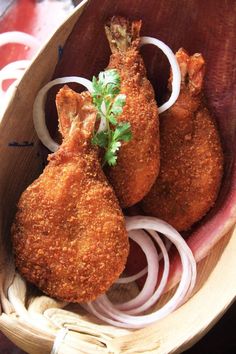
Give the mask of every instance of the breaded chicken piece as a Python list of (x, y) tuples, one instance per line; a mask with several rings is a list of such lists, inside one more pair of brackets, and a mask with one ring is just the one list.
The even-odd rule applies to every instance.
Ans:
[(32, 183), (23, 193), (18, 204), (18, 209), (12, 229), (12, 236), (16, 266), (21, 274), (29, 281), (33, 283), (50, 296), (69, 302), (85, 302), (93, 300), (108, 289), (124, 269), (129, 249), (128, 239), (123, 215), (113, 191), (108, 183), (100, 165), (97, 155), (97, 151), (90, 142), (96, 118), (96, 114), (89, 93), (77, 94), (67, 87), (59, 91), (56, 101), (60, 120), (60, 130), (64, 138), (63, 142), (58, 151), (48, 157), (49, 163), (39, 178)]
[(147, 214), (163, 219), (180, 231), (189, 229), (194, 223), (202, 218), (214, 204), (218, 193), (221, 181), (223, 168), (223, 155), (220, 140), (215, 121), (206, 107), (203, 93), (201, 92), (204, 74), (205, 63), (201, 54), (196, 54), (189, 56), (184, 49), (180, 49), (176, 54), (181, 70), (182, 80), (181, 93), (176, 103), (166, 112), (161, 115), (160, 120), (160, 126), (161, 164), (160, 173), (156, 181), (148, 195), (144, 198), (141, 204), (143, 211)]
[(121, 93), (126, 94), (126, 103), (124, 107), (123, 112), (117, 119), (120, 122), (129, 122), (131, 125), (132, 137), (131, 141), (122, 144), (118, 154), (117, 165), (113, 167), (107, 167), (105, 172), (114, 189), (120, 203), (123, 208), (133, 205), (139, 201), (147, 194), (154, 182), (159, 172), (159, 127), (158, 110), (152, 86), (146, 77), (146, 72), (143, 60), (138, 52), (140, 41), (139, 33), (141, 25), (141, 21), (130, 22), (124, 18), (118, 17), (113, 17), (105, 27), (106, 32), (112, 53), (109, 64), (108, 69), (117, 69), (121, 78)]

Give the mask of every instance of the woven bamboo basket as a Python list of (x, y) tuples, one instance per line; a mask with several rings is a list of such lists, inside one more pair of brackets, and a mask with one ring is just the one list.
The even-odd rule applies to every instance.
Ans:
[[(33, 291), (15, 271), (10, 242), (10, 228), (16, 209), (17, 200), (22, 192), (42, 171), (42, 160), (40, 154), (40, 145), (33, 127), (32, 116), (32, 106), (36, 95), (40, 88), (53, 77), (54, 70), (58, 60), (58, 46), (63, 46), (76, 22), (79, 29), (81, 14), (87, 11), (91, 21), (89, 26), (93, 26), (93, 18), (102, 19), (116, 11), (127, 16), (144, 17), (150, 12), (161, 11), (164, 17), (174, 3), (170, 1), (161, 1), (157, 4), (153, 1), (149, 2), (149, 10), (142, 5), (143, 1), (104, 1), (92, 0), (87, 9), (88, 1), (84, 0), (60, 27), (37, 55), (18, 86), (4, 115), (0, 128), (0, 148), (1, 158), (0, 181), (0, 237), (1, 241), (0, 254), (0, 289), (1, 303), (0, 330), (14, 343), (28, 353), (39, 354), (52, 352), (61, 354), (92, 353), (179, 353), (191, 346), (213, 326), (234, 300), (236, 296), (236, 245), (235, 210), (231, 212), (223, 230), (225, 234), (211, 249), (210, 253), (198, 263), (198, 277), (194, 296), (170, 315), (147, 328), (139, 330), (125, 330), (106, 325), (95, 319), (77, 306), (65, 304)], [(201, 1), (183, 1), (183, 9), (176, 10), (176, 18), (186, 22), (189, 17), (183, 16), (184, 11), (188, 11), (193, 19), (195, 12), (191, 9), (199, 10)], [(129, 289), (118, 289), (114, 296), (121, 297), (135, 293), (137, 289), (134, 283)], [(11, 141), (26, 141), (34, 143), (31, 147), (14, 148), (8, 145)], [(149, 23), (146, 27), (147, 35), (153, 35), (153, 29), (157, 27)], [(94, 69), (93, 65), (97, 65), (96, 71), (102, 63), (91, 64), (87, 72)], [(184, 30), (179, 33), (180, 41), (184, 42)], [(208, 5), (217, 8), (215, 1), (209, 1)], [(89, 49), (94, 52), (99, 49), (92, 44)], [(230, 48), (225, 45), (225, 59)], [(199, 42), (195, 41), (196, 50), (200, 50)], [(173, 17), (173, 25), (178, 27)], [(158, 38), (158, 29), (154, 35)], [(230, 129), (236, 129), (233, 123)], [(165, 26), (160, 20), (160, 26)], [(92, 12), (96, 8), (97, 14)], [(222, 1), (218, 1), (219, 7)]]

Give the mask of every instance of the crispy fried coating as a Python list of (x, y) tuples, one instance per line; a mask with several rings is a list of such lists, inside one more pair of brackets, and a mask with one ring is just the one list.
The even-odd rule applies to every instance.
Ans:
[(96, 118), (96, 114), (89, 93), (77, 94), (67, 87), (63, 87), (57, 95), (57, 104), (60, 121), (60, 129), (64, 138), (63, 142), (58, 151), (49, 156), (49, 163), (39, 178), (32, 183), (23, 193), (18, 204), (18, 209), (12, 229), (12, 236), (16, 265), (20, 273), (29, 281), (36, 285), (47, 294), (62, 300), (72, 302), (85, 302), (90, 301), (106, 291), (119, 276), (125, 265), (129, 249), (128, 239), (123, 215), (113, 191), (108, 183), (99, 163), (96, 149), (91, 145), (90, 141)]
[(159, 153), (159, 128), (158, 109), (155, 101), (153, 88), (146, 77), (146, 72), (143, 60), (138, 51), (140, 41), (139, 36), (141, 21), (135, 21), (131, 23), (125, 19), (120, 17), (113, 17), (105, 27), (106, 32), (112, 53), (109, 64), (108, 69), (117, 69), (121, 78), (121, 93), (126, 94), (126, 102), (123, 112), (117, 119), (120, 122), (131, 122), (132, 140), (122, 144), (118, 154), (117, 166), (106, 168), (105, 172), (114, 189), (120, 203), (123, 208), (133, 205), (142, 199), (150, 189), (158, 175), (160, 158)]
[(177, 52), (176, 56), (180, 66), (182, 78), (181, 93), (176, 103), (166, 112), (161, 115), (160, 120), (161, 167), (159, 176), (148, 195), (144, 198), (141, 204), (145, 213), (163, 219), (180, 231), (189, 229), (195, 222), (201, 219), (214, 204), (218, 193), (221, 181), (223, 168), (223, 155), (219, 136), (215, 122), (205, 105), (205, 100), (201, 92), (203, 80), (205, 63), (201, 54), (196, 54), (189, 56), (182, 48)]

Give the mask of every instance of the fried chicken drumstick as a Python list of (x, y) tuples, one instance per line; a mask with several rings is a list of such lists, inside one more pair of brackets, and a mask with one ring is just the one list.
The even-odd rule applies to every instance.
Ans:
[(117, 165), (106, 169), (105, 172), (114, 189), (120, 203), (121, 207), (125, 208), (134, 204), (141, 200), (147, 193), (153, 184), (159, 172), (159, 130), (158, 109), (155, 101), (153, 88), (146, 77), (146, 72), (143, 61), (138, 50), (140, 42), (139, 32), (141, 25), (141, 21), (130, 22), (124, 18), (120, 17), (112, 17), (110, 21), (106, 24), (105, 29), (112, 53), (109, 64), (108, 69), (117, 69), (121, 78), (121, 93), (126, 94), (126, 102), (123, 112), (117, 119), (120, 122), (128, 122), (131, 124), (132, 140), (122, 144), (118, 154)]
[(148, 195), (144, 198), (141, 204), (145, 213), (163, 219), (180, 231), (189, 229), (195, 222), (202, 218), (213, 205), (216, 199), (219, 189), (221, 181), (223, 168), (223, 157), (219, 135), (214, 120), (205, 105), (205, 100), (201, 91), (203, 80), (205, 63), (201, 54), (188, 55), (185, 50), (181, 49), (175, 54), (181, 68), (182, 82), (181, 93), (176, 103), (166, 112), (161, 115), (160, 122), (161, 167), (159, 176)]
[(62, 144), (57, 152), (49, 156), (49, 163), (39, 178), (32, 183), (23, 193), (18, 204), (18, 209), (12, 229), (12, 235), (16, 266), (21, 274), (29, 281), (36, 285), (47, 294), (62, 300), (72, 302), (86, 302), (94, 299), (100, 294), (105, 292), (118, 277), (124, 268), (129, 250), (128, 240), (124, 218), (112, 189), (108, 183), (100, 165), (97, 155), (97, 150), (90, 143), (96, 117), (96, 113), (88, 93), (77, 94), (67, 87), (59, 91), (56, 101), (60, 120), (59, 128), (64, 138)]

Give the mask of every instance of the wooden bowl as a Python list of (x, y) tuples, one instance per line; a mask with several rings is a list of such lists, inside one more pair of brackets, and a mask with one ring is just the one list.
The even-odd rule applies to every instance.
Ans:
[[(140, 0), (133, 1), (97, 0), (88, 1), (84, 0), (60, 27), (36, 57), (21, 81), (4, 115), (0, 128), (0, 151), (1, 155), (0, 186), (1, 205), (0, 210), (0, 236), (1, 240), (0, 257), (0, 292), (2, 313), (0, 317), (0, 330), (22, 349), (29, 353), (50, 353), (61, 327), (66, 326), (70, 329), (62, 339), (57, 353), (141, 353), (145, 352), (166, 353), (179, 353), (191, 346), (210, 329), (223, 314), (236, 297), (236, 254), (235, 209), (227, 209), (229, 200), (235, 197), (235, 164), (232, 148), (235, 137), (235, 104), (231, 95), (235, 90), (235, 78), (232, 71), (234, 40), (234, 2), (209, 1), (206, 3), (199, 0), (178, 2), (174, 3), (170, 0), (157, 2), (152, 0), (145, 4)], [(199, 262), (197, 286), (191, 299), (166, 318), (142, 330), (128, 331), (102, 324), (71, 305), (65, 314), (61, 308), (66, 305), (36, 293), (29, 295), (24, 281), (15, 272), (12, 257), (10, 238), (10, 228), (16, 209), (16, 204), (22, 191), (40, 174), (43, 168), (43, 154), (33, 126), (32, 117), (32, 108), (35, 97), (40, 88), (55, 75), (82, 75), (89, 78), (105, 67), (108, 61), (109, 53), (108, 46), (103, 43), (104, 34), (98, 33), (106, 17), (117, 13), (133, 18), (142, 18), (144, 23), (142, 33), (162, 39), (176, 51), (181, 45), (191, 52), (202, 51), (209, 65), (206, 75), (206, 84), (205, 91), (211, 110), (215, 114), (222, 133), (225, 156), (225, 173), (220, 195), (215, 208), (197, 227), (195, 232), (202, 228), (207, 232), (212, 228), (223, 202), (228, 213), (228, 221), (216, 236), (217, 244), (212, 247), (209, 255)], [(73, 45), (78, 51), (78, 58), (72, 58), (70, 62), (81, 63), (73, 74), (68, 63), (62, 72), (63, 57), (58, 66), (58, 48), (63, 45), (77, 21), (76, 29), (79, 41)], [(157, 67), (158, 88), (153, 71), (148, 72), (160, 98), (164, 90), (168, 73), (167, 64), (155, 53), (148, 51), (145, 55), (148, 63), (151, 54), (154, 59), (148, 65)], [(91, 43), (91, 37), (97, 32), (97, 42)], [(209, 24), (208, 18), (211, 14), (214, 23)], [(13, 142), (24, 143), (17, 147)], [(65, 50), (72, 43), (69, 39)], [(53, 118), (53, 110), (48, 109)]]

